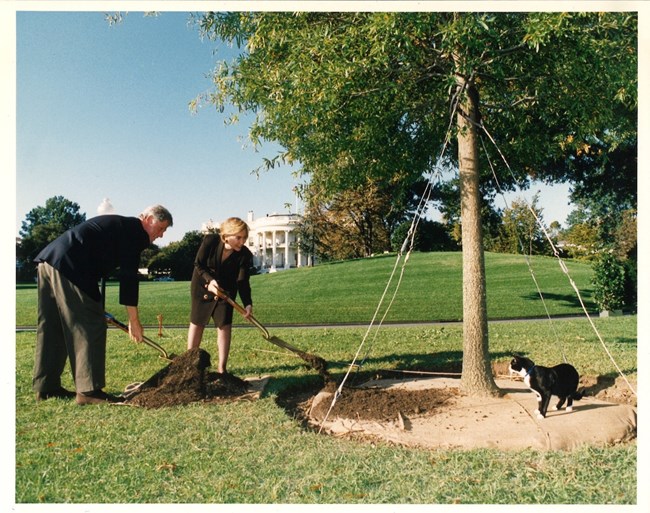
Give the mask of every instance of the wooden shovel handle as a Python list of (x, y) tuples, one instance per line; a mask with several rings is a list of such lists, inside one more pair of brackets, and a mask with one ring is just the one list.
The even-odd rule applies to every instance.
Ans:
[[(240, 305), (235, 301), (222, 289), (218, 287), (217, 292), (217, 297), (226, 301), (236, 310), (243, 316), (247, 315), (246, 309)], [(252, 315), (245, 317), (262, 332), (264, 338), (268, 340), (270, 339), (270, 335), (267, 329)]]
[[(171, 361), (172, 359), (164, 348), (152, 340), (148, 338), (143, 336), (143, 342), (151, 347), (155, 349), (160, 353), (160, 357), (166, 360)], [(118, 320), (112, 315), (109, 313), (105, 312), (105, 318), (107, 322), (117, 327), (123, 331), (129, 334), (129, 330), (128, 326)]]

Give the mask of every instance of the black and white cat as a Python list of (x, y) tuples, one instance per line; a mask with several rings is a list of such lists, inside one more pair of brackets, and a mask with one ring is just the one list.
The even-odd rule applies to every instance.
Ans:
[(510, 363), (510, 370), (523, 378), (525, 383), (537, 396), (538, 408), (535, 412), (539, 419), (545, 418), (549, 403), (552, 395), (558, 396), (559, 401), (555, 407), (556, 411), (561, 409), (566, 400), (566, 411), (572, 411), (573, 400), (580, 400), (583, 396), (577, 389), (579, 382), (579, 375), (577, 371), (572, 365), (564, 363), (551, 367), (536, 366), (533, 361), (522, 356), (515, 355)]

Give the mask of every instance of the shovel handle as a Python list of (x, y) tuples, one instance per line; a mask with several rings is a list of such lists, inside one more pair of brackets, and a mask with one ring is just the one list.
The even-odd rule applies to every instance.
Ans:
[(236, 310), (243, 316), (246, 318), (262, 332), (264, 338), (268, 340), (271, 338), (268, 331), (252, 314), (246, 317), (247, 312), (245, 308), (240, 305), (229, 296), (226, 292), (219, 288), (216, 297), (217, 297), (226, 301)]
[[(170, 357), (164, 348), (152, 340), (148, 338), (143, 336), (143, 342), (158, 351), (163, 359), (171, 361)], [(125, 332), (129, 334), (129, 329), (127, 325), (117, 320), (114, 316), (109, 313), (105, 312), (105, 318), (107, 322), (115, 326)]]
[[(275, 336), (271, 336), (269, 332), (253, 315), (250, 315), (246, 318), (261, 331), (264, 338), (269, 342), (277, 346), (288, 350), (300, 355), (306, 354), (301, 350), (289, 344)], [(226, 292), (219, 288), (218, 287), (218, 292), (215, 298), (220, 298), (226, 301), (237, 311), (244, 316), (247, 314), (246, 309), (233, 300)]]

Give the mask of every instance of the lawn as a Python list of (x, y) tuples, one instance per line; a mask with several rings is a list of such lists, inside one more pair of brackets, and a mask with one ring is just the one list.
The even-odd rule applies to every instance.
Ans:
[[(255, 276), (251, 280), (256, 317), (264, 324), (279, 325), (347, 323), (370, 323), (396, 262), (395, 254), (375, 257)], [(532, 257), (530, 270), (524, 258), (517, 255), (486, 253), (486, 264), (488, 313), (491, 319), (510, 318), (545, 317), (547, 308), (551, 315), (582, 314), (582, 309), (568, 278), (562, 271), (556, 259), (548, 257)], [(457, 252), (443, 253), (413, 253), (409, 259), (392, 306), (386, 317), (386, 322), (459, 321), (462, 317), (462, 254)], [(156, 325), (159, 313), (163, 316), (163, 322), (172, 325), (186, 325), (189, 320), (189, 282), (142, 282), (140, 296), (141, 317), (144, 324)], [(36, 288), (34, 284), (19, 285), (16, 295), (17, 308), (16, 325), (23, 326), (36, 324)], [(591, 269), (586, 263), (567, 261), (567, 266), (589, 309), (596, 311), (592, 300)], [(107, 286), (106, 308), (118, 318), (124, 318), (124, 308), (118, 305), (118, 284), (109, 282)], [(401, 261), (388, 292), (384, 307), (396, 289), (401, 267)], [(531, 276), (532, 271), (539, 285), (543, 302)], [(235, 323), (244, 322), (236, 316)]]
[[(69, 401), (51, 400), (36, 404), (31, 390), (34, 332), (16, 332), (16, 503), (126, 503), (453, 504), (637, 504), (637, 448), (635, 443), (604, 447), (586, 447), (570, 452), (524, 451), (514, 454), (493, 450), (421, 450), (330, 437), (305, 429), (278, 401), (287, 390), (317, 386), (319, 377), (299, 360), (265, 341), (255, 329), (240, 327), (234, 330), (230, 370), (240, 377), (266, 375), (272, 377), (260, 401), (214, 405), (197, 404), (154, 410), (111, 405), (81, 408)], [(254, 277), (257, 317), (273, 325), (272, 333), (327, 360), (335, 377), (341, 377), (365, 333), (365, 327), (283, 327), (279, 324), (334, 322), (354, 303), (359, 308), (346, 319), (364, 323), (374, 309), (392, 262), (388, 257)], [(586, 319), (495, 322), (490, 324), (490, 354), (493, 361), (506, 361), (513, 351), (526, 353), (540, 363), (560, 362), (563, 351), (582, 374), (616, 377), (616, 371)], [(458, 363), (462, 357), (462, 325), (450, 323), (441, 325), (383, 326), (368, 344), (363, 372)], [(393, 320), (453, 320), (460, 291), (455, 284), (459, 277), (455, 254), (442, 254), (434, 270), (429, 255), (421, 255), (420, 272), (431, 269), (425, 277), (413, 276), (403, 283), (407, 316)], [(150, 347), (130, 342), (124, 332), (108, 331), (107, 392), (118, 393), (129, 383), (146, 379), (166, 365)], [(536, 303), (522, 278), (514, 277), (508, 256), (488, 255), (489, 302), (503, 301), (501, 317), (518, 317), (525, 304)], [(629, 378), (636, 381), (636, 316), (593, 320), (614, 358)], [(169, 324), (184, 324), (187, 283), (143, 284), (143, 300), (164, 306)], [(184, 350), (186, 330), (165, 327), (161, 339), (153, 329), (148, 334), (176, 355)], [(30, 288), (17, 290), (17, 318), (32, 325), (34, 293)], [(542, 286), (554, 291), (553, 306), (559, 313), (577, 313), (569, 294), (556, 284)], [(216, 356), (214, 331), (207, 334), (202, 347)], [(330, 310), (303, 307), (324, 298)], [(582, 284), (588, 284), (588, 266), (580, 267)], [(432, 307), (427, 298), (433, 294), (439, 303)], [(66, 369), (64, 385), (73, 388)], [(155, 324), (155, 309), (146, 314)], [(375, 275), (375, 286), (366, 284)], [(408, 289), (419, 287), (419, 295)]]

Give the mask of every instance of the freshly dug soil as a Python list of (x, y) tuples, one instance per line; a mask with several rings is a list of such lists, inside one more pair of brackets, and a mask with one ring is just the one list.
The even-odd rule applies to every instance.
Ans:
[(320, 402), (311, 409), (310, 414), (313, 418), (324, 419), (328, 413), (332, 416), (353, 419), (385, 421), (392, 421), (399, 415), (416, 415), (433, 414), (444, 405), (448, 406), (453, 404), (453, 398), (459, 394), (458, 389), (450, 389), (444, 390), (436, 389), (416, 390), (412, 391), (401, 389), (367, 388), (345, 388), (330, 411), (331, 402), (327, 401)]
[(175, 357), (171, 363), (143, 383), (134, 391), (126, 395), (125, 403), (148, 408), (156, 408), (186, 404), (199, 401), (212, 401), (240, 396), (246, 393), (248, 386), (247, 382), (231, 374), (222, 374), (207, 371), (211, 363), (209, 353), (198, 348), (190, 350), (179, 356)]
[[(211, 364), (210, 354), (199, 348), (188, 350), (180, 356), (174, 357), (171, 363), (140, 385), (123, 394), (124, 403), (147, 408), (156, 408), (187, 404), (198, 401), (209, 402), (216, 402), (241, 397), (249, 391), (249, 383), (234, 375), (228, 373), (224, 374), (207, 371)], [(315, 369), (323, 379), (327, 387), (336, 384), (327, 370), (327, 362), (321, 357), (300, 351), (297, 353), (310, 367)]]

